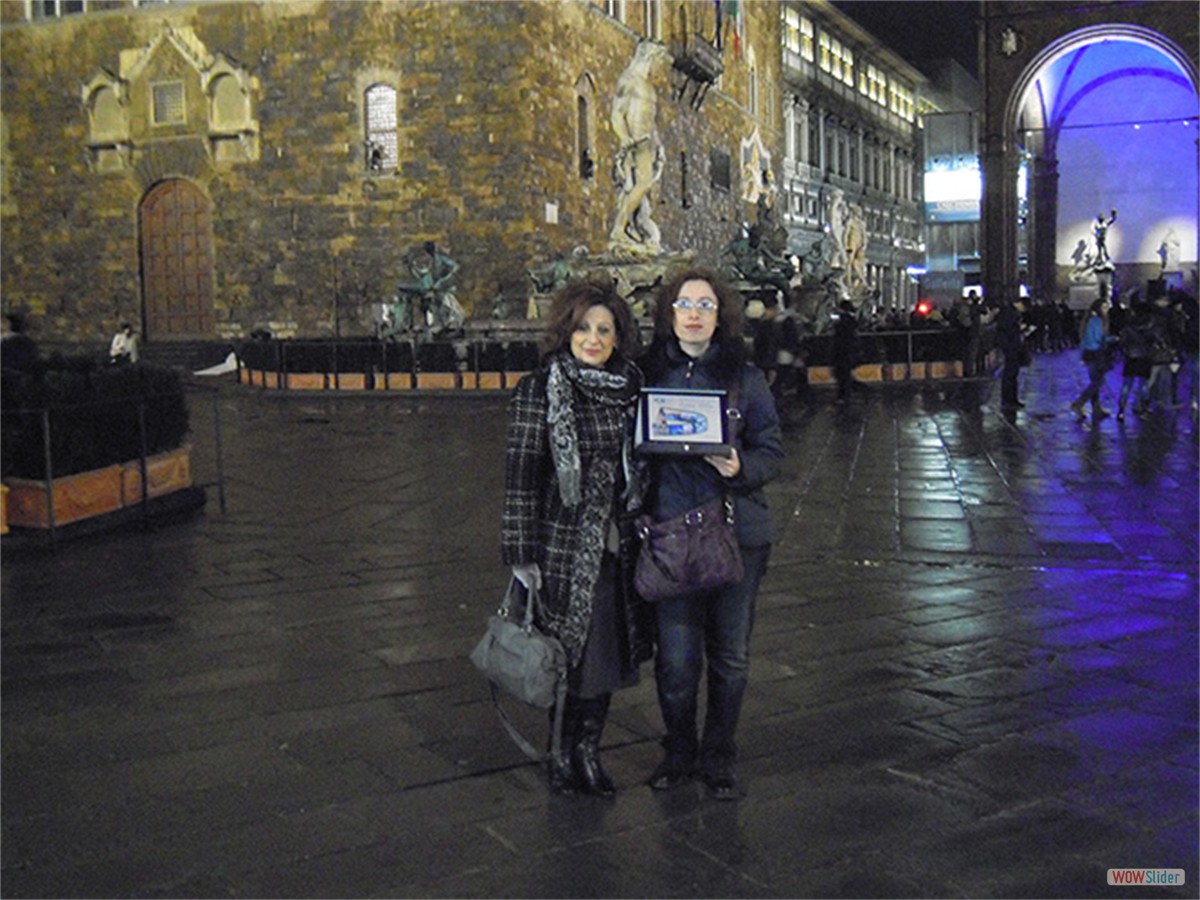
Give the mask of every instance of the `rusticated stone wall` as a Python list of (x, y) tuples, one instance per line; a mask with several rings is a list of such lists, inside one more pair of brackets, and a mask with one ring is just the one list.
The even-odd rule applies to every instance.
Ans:
[[(525, 269), (582, 244), (594, 254), (606, 250), (615, 194), (610, 172), (617, 145), (608, 121), (614, 84), (634, 53), (641, 23), (620, 23), (586, 2), (291, 2), (283, 3), (219, 2), (113, 9), (46, 22), (25, 22), (5, 3), (0, 198), (3, 264), (0, 270), (4, 309), (27, 312), (32, 334), (49, 339), (90, 340), (110, 336), (122, 320), (144, 321), (138, 208), (150, 188), (166, 179), (187, 178), (211, 201), (213, 338), (274, 326), (302, 335), (365, 333), (369, 303), (390, 296), (397, 281), (409, 279), (404, 253), (429, 239), (461, 263), (457, 295), (469, 314), (487, 315), (498, 289), (516, 298), (529, 289)], [(692, 249), (712, 259), (754, 210), (741, 196), (740, 147), (755, 131), (778, 167), (778, 6), (754, 0), (740, 5), (745, 39), (736, 54), (727, 46), (724, 77), (697, 111), (669, 62), (653, 71), (666, 167), (652, 197), (665, 250)], [(145, 71), (168, 68), (200, 90), (221, 72), (235, 73), (248, 98), (247, 126), (219, 145), (190, 86), (186, 123), (166, 130), (146, 123)], [(399, 165), (393, 172), (368, 172), (364, 162), (363, 90), (382, 80), (398, 91)], [(109, 141), (90, 128), (87, 87), (104, 83), (124, 91), (130, 133)], [(575, 144), (579, 84), (591, 92), (595, 174), (581, 178)], [(690, 29), (712, 32), (713, 3), (662, 4), (663, 40), (669, 47), (686, 8)], [(728, 191), (711, 187), (708, 161), (713, 147), (730, 155), (732, 184)], [(758, 69), (759, 114), (749, 115), (747, 73), (751, 47)], [(548, 203), (557, 211), (557, 223), (547, 222)]]

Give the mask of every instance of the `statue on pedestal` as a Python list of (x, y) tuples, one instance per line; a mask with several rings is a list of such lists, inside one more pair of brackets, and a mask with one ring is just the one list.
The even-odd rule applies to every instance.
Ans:
[(1179, 271), (1181, 267), (1180, 256), (1181, 244), (1174, 229), (1169, 227), (1157, 251), (1162, 263), (1162, 273)]
[(539, 267), (530, 268), (526, 270), (534, 288), (534, 292), (538, 294), (554, 294), (564, 286), (574, 275), (571, 265), (565, 258), (563, 253), (559, 250), (550, 261)]
[(439, 251), (432, 240), (423, 245), (422, 252), (409, 252), (406, 264), (415, 281), (398, 283), (389, 316), (390, 322), (381, 331), (382, 337), (393, 337), (409, 331), (418, 332), (427, 330), (432, 336), (461, 330), (466, 316), (451, 289), (452, 282), (460, 267), (456, 261)]
[(657, 100), (655, 90), (650, 81), (651, 68), (656, 61), (667, 58), (666, 48), (655, 42), (643, 40), (638, 45), (633, 59), (617, 80), (611, 115), (611, 124), (619, 145), (613, 168), (613, 178), (617, 188), (615, 219), (610, 235), (610, 247), (630, 249), (644, 255), (656, 255), (661, 249), (660, 230), (651, 216), (650, 190), (661, 176), (665, 160), (665, 151), (656, 128)]
[(1094, 268), (1112, 267), (1112, 260), (1106, 245), (1107, 235), (1110, 226), (1114, 223), (1118, 212), (1112, 208), (1109, 219), (1105, 221), (1102, 214), (1097, 215), (1093, 229), (1096, 245), (1096, 251), (1094, 261)]
[(846, 222), (843, 243), (847, 263), (846, 268), (849, 278), (848, 288), (853, 296), (863, 298), (868, 294), (866, 271), (867, 229), (861, 214), (855, 209)]
[(757, 287), (771, 287), (781, 292), (784, 306), (790, 295), (792, 278), (795, 274), (795, 269), (790, 260), (774, 253), (764, 244), (759, 225), (743, 230), (742, 234), (724, 248), (720, 258), (731, 260), (725, 274), (732, 282), (743, 281)]

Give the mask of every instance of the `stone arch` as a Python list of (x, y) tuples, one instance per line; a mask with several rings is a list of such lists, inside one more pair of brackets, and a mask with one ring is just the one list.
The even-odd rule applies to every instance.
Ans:
[[(983, 284), (989, 297), (1010, 298), (1018, 296), (1020, 280), (1018, 175), (1021, 161), (1018, 152), (1018, 127), (1030, 88), (1056, 60), (1076, 49), (1108, 40), (1132, 41), (1149, 47), (1162, 54), (1197, 93), (1197, 61), (1164, 31), (1172, 31), (1173, 20), (1163, 20), (1162, 28), (1126, 21), (1100, 21), (1081, 27), (1068, 28), (1044, 18), (1038, 22), (1004, 11), (991, 20), (985, 18), (983, 51), (987, 60), (983, 87), (985, 96), (985, 126), (980, 158), (984, 182), (983, 215)], [(1039, 255), (1044, 263), (1049, 251), (1043, 244), (1044, 235), (1037, 235), (1030, 256)], [(1044, 295), (1048, 274), (1030, 271), (1030, 279)], [(1144, 10), (1140, 13), (1150, 17), (1162, 11)], [(1027, 43), (1037, 49), (1029, 53), (1022, 45)], [(988, 54), (1005, 56), (1007, 61), (999, 61)], [(1045, 175), (1057, 179), (1056, 170)]]
[(1014, 84), (1009, 94), (1004, 114), (1004, 126), (1008, 134), (1014, 132), (1026, 95), (1042, 71), (1059, 58), (1077, 48), (1106, 39), (1122, 39), (1145, 44), (1157, 50), (1172, 61), (1183, 75), (1190, 80), (1193, 91), (1197, 91), (1197, 68), (1190, 58), (1172, 41), (1156, 31), (1142, 26), (1116, 23), (1082, 28), (1065, 35), (1047, 45), (1030, 61)]
[(82, 101), (88, 129), (87, 147), (90, 164), (94, 171), (104, 172), (121, 171), (128, 166), (130, 144), (129, 139), (130, 122), (126, 85), (118, 78), (107, 71), (101, 70), (82, 86)]

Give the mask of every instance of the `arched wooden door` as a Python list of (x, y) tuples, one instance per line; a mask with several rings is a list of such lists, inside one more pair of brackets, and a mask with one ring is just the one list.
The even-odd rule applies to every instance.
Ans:
[(159, 183), (147, 193), (139, 209), (139, 221), (145, 333), (150, 339), (211, 337), (213, 333), (211, 204), (203, 192), (190, 182), (174, 179)]

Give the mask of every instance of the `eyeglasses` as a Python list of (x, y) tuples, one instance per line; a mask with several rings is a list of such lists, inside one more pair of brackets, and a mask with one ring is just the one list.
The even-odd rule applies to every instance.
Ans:
[(714, 314), (718, 307), (716, 302), (708, 299), (703, 299), (696, 301), (689, 299), (680, 299), (673, 302), (672, 306), (677, 310), (683, 312), (690, 312), (694, 310), (704, 315)]

